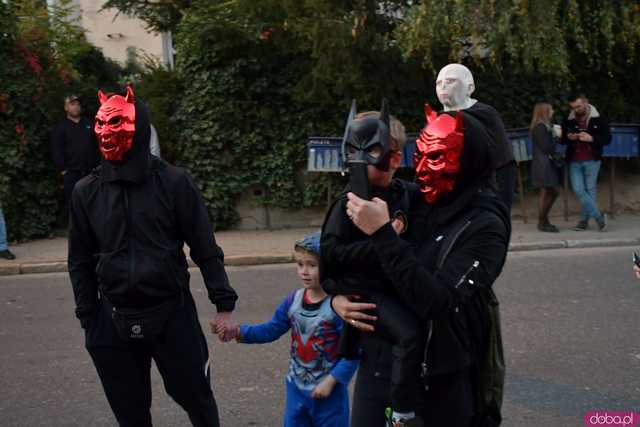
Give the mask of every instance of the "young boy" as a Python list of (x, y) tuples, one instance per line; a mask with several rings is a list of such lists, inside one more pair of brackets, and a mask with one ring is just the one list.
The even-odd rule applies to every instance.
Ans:
[(291, 359), (286, 379), (286, 406), (283, 423), (285, 427), (349, 427), (349, 408), (348, 385), (357, 367), (357, 361), (339, 360), (337, 356), (337, 342), (344, 323), (333, 311), (330, 305), (330, 299), (320, 286), (319, 277), (320, 233), (316, 232), (295, 243), (295, 257), (297, 264), (297, 272), (303, 287), (290, 293), (278, 307), (271, 321), (257, 325), (239, 325), (234, 332), (237, 341), (241, 343), (254, 344), (274, 342), (291, 328)]
[[(321, 248), (322, 286), (330, 295), (359, 295), (364, 301), (376, 303), (376, 316), (375, 333), (393, 345), (393, 361), (391, 375), (391, 399), (393, 414), (388, 422), (389, 426), (423, 426), (421, 419), (415, 416), (415, 397), (422, 358), (422, 349), (418, 332), (419, 321), (416, 315), (398, 302), (389, 280), (385, 276), (369, 238), (352, 223), (346, 210), (346, 193), (351, 190), (348, 186), (342, 197), (336, 201), (327, 214), (322, 231)], [(354, 106), (351, 114), (354, 118), (349, 120), (343, 146), (347, 164), (354, 159), (367, 162), (367, 175), (371, 197), (379, 197), (387, 202), (395, 231), (400, 234), (408, 227), (407, 216), (414, 185), (392, 177), (400, 165), (402, 148), (406, 139), (404, 127), (398, 120), (390, 116), (383, 105), (382, 112), (371, 111), (356, 115)], [(348, 359), (357, 357), (360, 333), (348, 324), (341, 337), (339, 353)]]

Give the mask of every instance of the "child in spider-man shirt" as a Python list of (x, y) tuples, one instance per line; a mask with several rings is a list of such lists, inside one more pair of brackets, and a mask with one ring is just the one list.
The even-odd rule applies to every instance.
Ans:
[(337, 342), (344, 324), (331, 308), (330, 299), (320, 286), (319, 274), (320, 234), (317, 232), (306, 236), (295, 244), (295, 257), (297, 264), (297, 273), (302, 282), (303, 287), (293, 291), (282, 301), (271, 320), (265, 323), (256, 325), (241, 325), (236, 328), (235, 337), (238, 342), (249, 344), (269, 343), (274, 341), (291, 329), (291, 341), (290, 360), (286, 381), (286, 406), (283, 425), (287, 427), (349, 427), (349, 415), (348, 385), (357, 367), (357, 361), (337, 359)]

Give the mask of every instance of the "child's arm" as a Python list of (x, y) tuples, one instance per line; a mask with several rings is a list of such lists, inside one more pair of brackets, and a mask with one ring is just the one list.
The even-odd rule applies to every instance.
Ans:
[[(336, 379), (337, 382), (346, 386), (348, 385), (356, 371), (358, 367), (359, 361), (355, 360), (339, 359), (332, 369), (330, 373), (331, 376)], [(336, 316), (336, 327), (338, 334), (340, 334), (344, 326), (343, 320)]]
[(279, 338), (290, 329), (290, 322), (287, 314), (293, 300), (290, 295), (282, 301), (275, 312), (271, 320), (262, 324), (252, 325), (241, 325), (239, 329), (239, 334), (236, 338), (238, 342), (250, 344), (256, 344), (273, 342)]

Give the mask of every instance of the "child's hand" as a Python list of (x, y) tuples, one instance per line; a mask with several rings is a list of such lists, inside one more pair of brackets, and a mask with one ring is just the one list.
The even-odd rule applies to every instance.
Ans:
[(218, 335), (219, 339), (224, 342), (228, 342), (234, 338), (237, 328), (237, 326), (234, 321), (231, 312), (218, 312), (214, 318), (209, 322), (212, 334)]
[(395, 232), (399, 235), (403, 233), (406, 227), (405, 224), (402, 219), (402, 218), (397, 217), (399, 218), (394, 218), (391, 223), (392, 226)]
[(337, 382), (335, 378), (331, 375), (327, 375), (311, 392), (311, 397), (315, 399), (324, 399), (329, 397), (333, 390)]

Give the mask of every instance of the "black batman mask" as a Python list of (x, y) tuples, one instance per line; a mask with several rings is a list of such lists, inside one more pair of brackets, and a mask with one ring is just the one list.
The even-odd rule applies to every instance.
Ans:
[(342, 154), (344, 164), (348, 167), (349, 163), (358, 162), (363, 162), (373, 166), (380, 170), (385, 172), (389, 170), (389, 166), (391, 154), (390, 120), (386, 100), (383, 99), (379, 117), (366, 117), (354, 121), (356, 114), (356, 101), (353, 100), (344, 135), (342, 145)]

